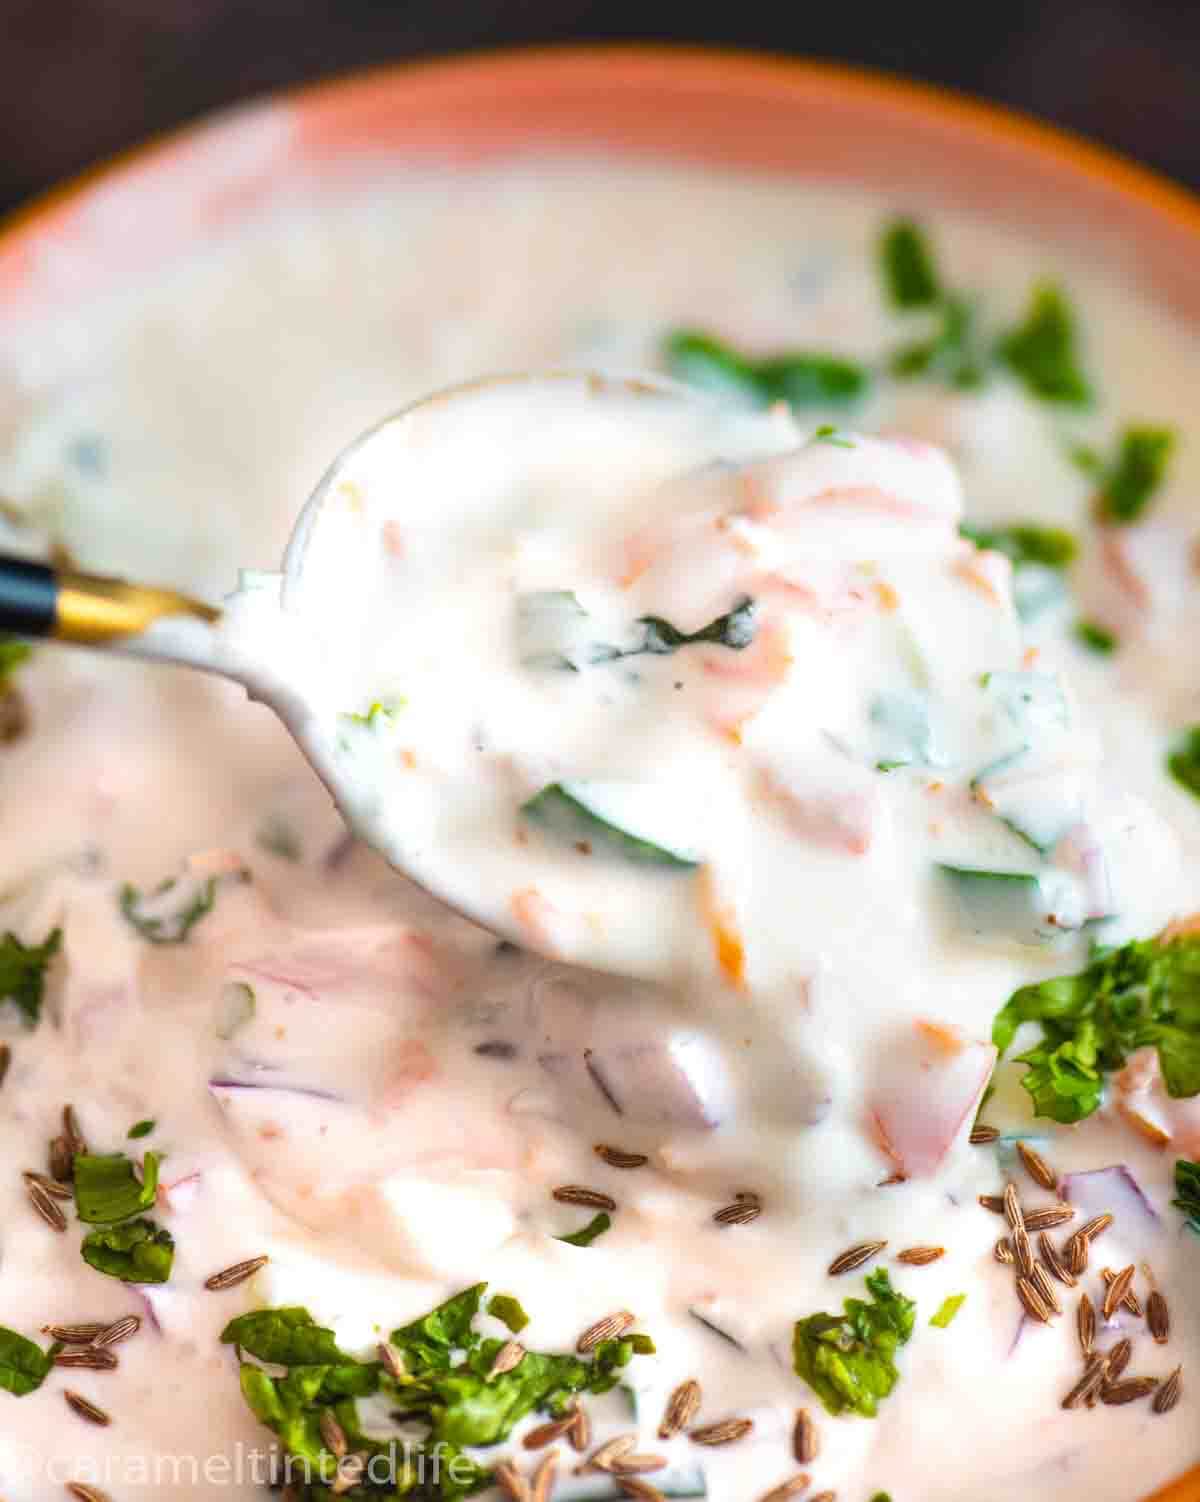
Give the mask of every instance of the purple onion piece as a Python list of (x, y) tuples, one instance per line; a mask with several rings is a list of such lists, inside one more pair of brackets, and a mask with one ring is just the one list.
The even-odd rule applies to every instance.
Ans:
[(258, 1091), (297, 1096), (333, 1102), (340, 1104), (349, 1104), (345, 1097), (334, 1092), (313, 1086), (280, 1083), (276, 1081), (246, 1080), (221, 1076), (210, 1079), (208, 1083), (209, 1092), (230, 1091)]
[(1157, 1225), (1160, 1217), (1128, 1168), (1123, 1163), (1095, 1170), (1064, 1175), (1061, 1182), (1062, 1197), (1077, 1207), (1086, 1220), (1110, 1212), (1119, 1223), (1123, 1216)]

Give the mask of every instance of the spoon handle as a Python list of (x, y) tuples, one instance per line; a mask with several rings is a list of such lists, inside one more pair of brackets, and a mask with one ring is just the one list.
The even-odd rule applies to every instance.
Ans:
[(0, 556), (0, 631), (116, 650), (142, 656), (215, 670), (212, 627), (220, 618), (219, 610), (173, 591), (70, 570), (59, 570), (45, 564), (11, 556)]

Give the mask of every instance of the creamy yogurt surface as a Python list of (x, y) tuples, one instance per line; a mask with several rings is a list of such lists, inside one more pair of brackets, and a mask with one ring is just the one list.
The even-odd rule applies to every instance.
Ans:
[[(1128, 293), (988, 226), (928, 219), (942, 279), (978, 299), (976, 344), (946, 338), (948, 294), (897, 308), (878, 239), (896, 206), (784, 183), (559, 161), (437, 183), (420, 177), (272, 218), (153, 289), (6, 345), (1, 480), (12, 547), (67, 546), (79, 560), (222, 596), (251, 564), (229, 618), (312, 706), (295, 729), (358, 823), (451, 893), (523, 942), (500, 941), (407, 883), (347, 833), (320, 782), (267, 710), (202, 677), (42, 648), (11, 677), (29, 724), (0, 750), (6, 1059), (0, 1325), (32, 1391), (0, 1395), (0, 1493), (12, 1502), (58, 1496), (72, 1478), (112, 1496), (261, 1495), (281, 1438), (349, 1494), (458, 1496), (497, 1470), (496, 1496), (522, 1496), (548, 1453), (560, 1458), (541, 1500), (644, 1496), (903, 1498), (1139, 1497), (1200, 1459), (1190, 1378), (1200, 1354), (1199, 1241), (1177, 1207), (1176, 1163), (1200, 1160), (1188, 918), (1199, 906), (1200, 803), (1167, 764), (1200, 709), (1185, 643), (1197, 630), (1196, 462), (1185, 403), (1200, 371), (1194, 339)], [(297, 504), (352, 433), (407, 398), (488, 369), (554, 364), (723, 378), (717, 412), (575, 385), (487, 396), (491, 446), (457, 457), (393, 424), (325, 500), (313, 550), (280, 583), (273, 574)], [(1093, 942), (1123, 955), (1079, 991), (1154, 998), (1122, 1060), (1058, 1071), (1036, 1102), (1012, 1057), (1040, 1042), (1035, 1020), (996, 1064), (995, 1021), (1018, 989), (1085, 972)], [(1068, 342), (1095, 400), (1048, 400), (1046, 367), (992, 351), (1028, 322), (1035, 280), (1058, 279), (1077, 325)], [(428, 1430), (432, 1391), (465, 1470), (374, 1482), (352, 1459)], [(104, 1356), (41, 1372), (14, 1337), (50, 1346), (44, 1330), (131, 1315), (142, 1323)], [(469, 1353), (443, 1353), (410, 1323), (486, 1280)], [(567, 1356), (615, 1315), (511, 1426), (493, 1417), (542, 1355)], [(1178, 430), (1168, 463), (1128, 478), (1119, 461), (1128, 425)], [(340, 1352), (323, 1375), (266, 1311), (304, 1308)], [(1132, 1348), (1065, 1409), (1088, 1369), (1076, 1323), (1083, 1293), (1096, 1311), (1095, 1351)], [(819, 352), (810, 403), (757, 358)], [(64, 1188), (61, 1137), (68, 1102), (87, 1144)], [(1013, 1184), (1031, 1238), (985, 1204)], [(530, 1316), (517, 1333), (488, 1304), (501, 1292)], [(1105, 1310), (1106, 1280), (1131, 1266), (1130, 1298)]]

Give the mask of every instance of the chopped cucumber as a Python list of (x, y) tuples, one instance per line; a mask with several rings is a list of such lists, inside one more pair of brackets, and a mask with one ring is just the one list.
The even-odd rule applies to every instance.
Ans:
[(559, 838), (638, 863), (687, 870), (699, 864), (699, 855), (673, 832), (672, 805), (663, 788), (650, 784), (578, 782), (551, 783), (521, 807), (522, 814)]
[(1066, 701), (1057, 678), (1053, 675), (1028, 671), (1011, 672), (1005, 671), (986, 674), (984, 681), (984, 689), (1005, 711), (1011, 721), (1026, 735), (1031, 736), (1052, 727), (1066, 727), (1069, 719)]
[(1001, 759), (985, 768), (971, 782), (972, 792), (1014, 833), (1041, 854), (1048, 854), (1071, 828), (1082, 819), (1081, 792), (1077, 775), (1064, 769), (1044, 766), (1039, 770), (1035, 754), (1026, 748)]
[[(626, 1502), (628, 1495), (616, 1478), (610, 1475), (585, 1473), (581, 1476), (565, 1476), (559, 1481), (554, 1494), (556, 1502)], [(657, 1492), (666, 1498), (704, 1498), (708, 1496), (704, 1471), (698, 1465), (688, 1464), (655, 1473), (650, 1479)]]
[(1044, 876), (1030, 873), (998, 871), (940, 863), (936, 869), (950, 886), (961, 920), (976, 934), (991, 937), (1007, 937), (1024, 944), (1043, 943), (1058, 931), (1079, 927), (1080, 918), (1049, 872)]
[(618, 648), (597, 642), (592, 637), (591, 619), (572, 591), (541, 591), (518, 596), (516, 603), (516, 636), (518, 657), (524, 667), (578, 671), (582, 667), (622, 655)]
[(935, 739), (926, 702), (920, 695), (885, 693), (877, 696), (870, 706), (869, 719), (878, 732), (875, 750), (875, 764), (878, 770), (889, 770), (916, 762), (929, 766), (943, 766), (944, 759)]
[(1013, 577), (1013, 596), (1017, 614), (1022, 623), (1028, 624), (1052, 608), (1062, 605), (1068, 598), (1067, 585), (1060, 570), (1041, 564), (1028, 564), (1016, 570)]

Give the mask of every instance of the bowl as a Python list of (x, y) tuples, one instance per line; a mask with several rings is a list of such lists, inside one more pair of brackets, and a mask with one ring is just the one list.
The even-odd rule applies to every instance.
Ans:
[[(570, 46), (385, 67), (254, 102), (138, 148), (38, 200), (0, 225), (0, 328), (11, 330), (132, 286), (254, 215), (279, 186), (304, 194), (327, 182), (403, 160), (455, 166), (478, 164), (530, 148), (649, 157), (724, 167), (794, 173), (811, 180), (860, 185), (928, 206), (967, 211), (1022, 229), (1121, 278), (1184, 320), (1200, 323), (1200, 200), (1132, 163), (1026, 118), (921, 85), (821, 63), (691, 49)], [(1149, 1502), (1200, 1502), (1199, 1466)]]

